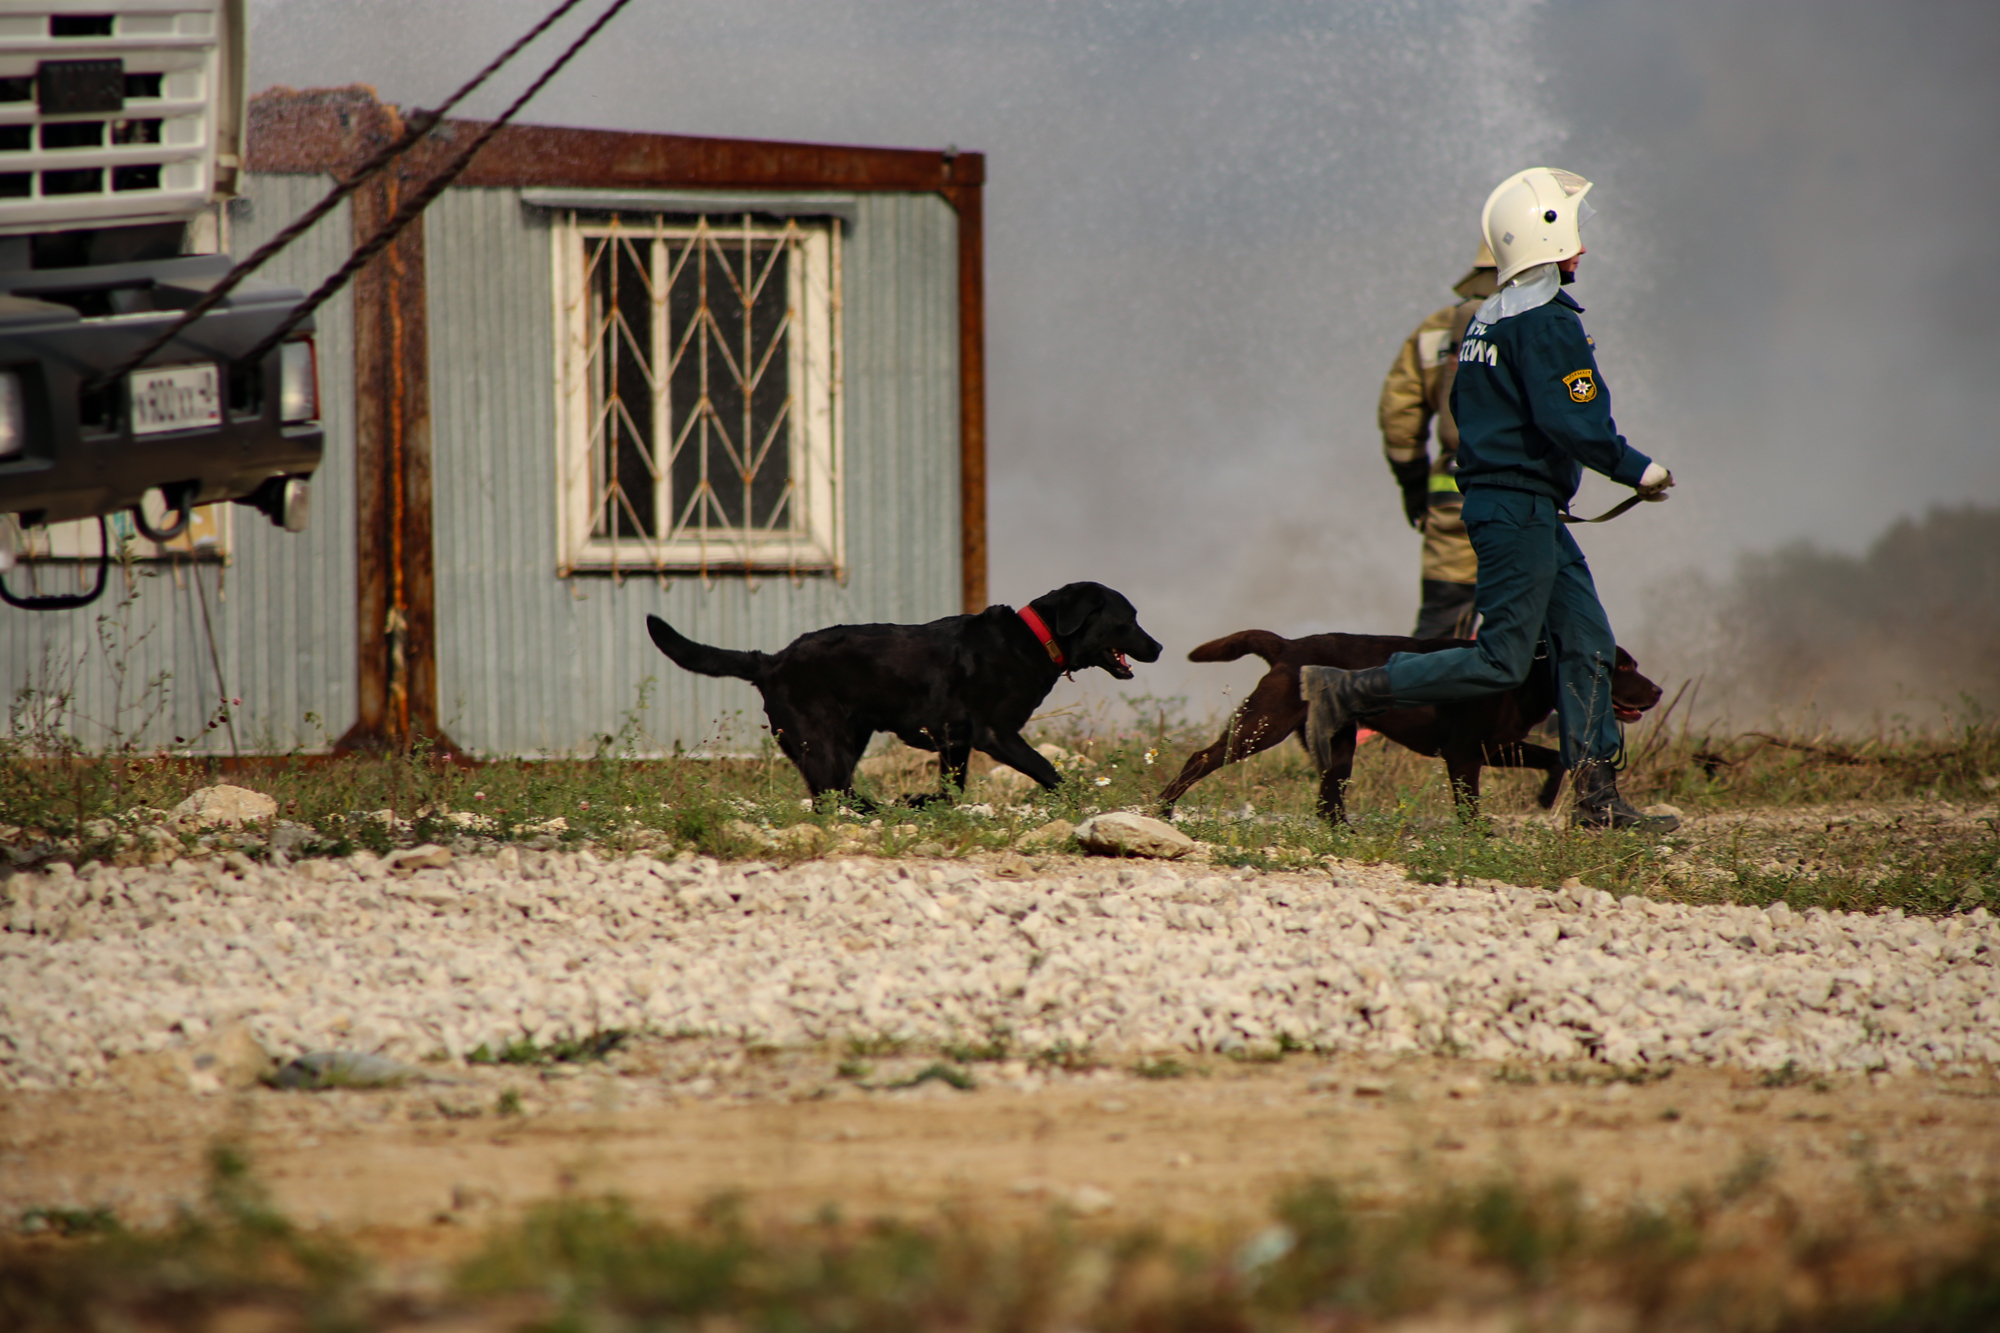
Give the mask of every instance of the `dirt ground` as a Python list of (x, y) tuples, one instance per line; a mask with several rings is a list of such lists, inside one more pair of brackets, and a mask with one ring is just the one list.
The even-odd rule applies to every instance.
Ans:
[(1558, 1081), (1562, 1073), (1431, 1058), (1331, 1059), (1298, 1054), (1270, 1064), (1191, 1059), (1175, 1077), (1143, 1078), (1119, 1067), (1067, 1072), (978, 1063), (971, 1091), (935, 1079), (897, 1090), (932, 1061), (908, 1055), (870, 1061), (864, 1074), (838, 1052), (749, 1052), (721, 1042), (645, 1040), (601, 1065), (493, 1068), (401, 1089), (217, 1094), (83, 1090), (0, 1095), (0, 1209), (109, 1204), (128, 1222), (158, 1221), (201, 1193), (206, 1149), (225, 1136), (242, 1141), (281, 1208), (298, 1220), (352, 1234), (389, 1263), (452, 1258), (525, 1205), (569, 1191), (620, 1194), (653, 1216), (678, 1217), (720, 1194), (738, 1192), (753, 1215), (804, 1220), (831, 1206), (850, 1218), (962, 1208), (996, 1220), (1041, 1218), (1057, 1206), (1110, 1224), (1151, 1224), (1191, 1238), (1258, 1224), (1278, 1191), (1309, 1176), (1332, 1177), (1385, 1204), (1446, 1182), (1576, 1180), (1593, 1206), (1667, 1200), (1750, 1169), (1808, 1205), (1879, 1194), (1956, 1210), (1991, 1196), (2000, 1174), (2000, 1078), (1843, 1076), (1772, 1087), (1758, 1074), (1689, 1068), (1644, 1085)]

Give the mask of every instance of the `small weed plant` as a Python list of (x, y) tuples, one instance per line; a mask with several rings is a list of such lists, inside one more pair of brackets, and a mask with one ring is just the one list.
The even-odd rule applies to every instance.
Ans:
[[(214, 755), (91, 749), (60, 683), (17, 691), (0, 745), (0, 828), (18, 861), (115, 859), (233, 849), (268, 857), (281, 821), (287, 856), (343, 855), (436, 841), (467, 851), (513, 844), (529, 855), (592, 846), (600, 856), (642, 851), (787, 864), (823, 856), (965, 858), (1006, 853), (1049, 854), (1021, 839), (1051, 823), (1124, 808), (1159, 814), (1155, 797), (1185, 755), (1212, 739), (1218, 724), (1189, 724), (1178, 700), (1135, 697), (1121, 715), (1082, 709), (1042, 720), (1036, 739), (1059, 748), (1064, 786), (1048, 793), (1001, 767), (975, 774), (967, 791), (908, 805), (939, 787), (935, 757), (893, 748), (859, 775), (860, 801), (807, 800), (795, 770), (769, 745), (750, 755), (661, 754), (644, 730), (650, 681), (624, 723), (580, 756), (471, 763), (423, 744), (393, 756), (277, 755), (238, 770)], [(1945, 726), (1845, 738), (1767, 732), (1701, 733), (1662, 716), (1634, 725), (1623, 789), (1636, 803), (1673, 803), (1688, 823), (1670, 837), (1574, 830), (1533, 803), (1540, 776), (1488, 768), (1478, 817), (1458, 807), (1439, 763), (1378, 740), (1360, 747), (1345, 824), (1332, 827), (1314, 809), (1316, 782), (1304, 751), (1288, 743), (1215, 773), (1187, 794), (1172, 816), (1214, 870), (1322, 870), (1332, 859), (1402, 865), (1418, 883), (1557, 886), (1574, 879), (1599, 892), (1692, 902), (1939, 914), (2000, 905), (2000, 722), (1968, 705)], [(280, 813), (268, 828), (199, 833), (160, 827), (161, 813), (216, 780), (251, 785), (275, 798)]]
[(741, 1196), (719, 1195), (684, 1223), (657, 1222), (623, 1199), (567, 1193), (499, 1226), (414, 1312), (396, 1284), (377, 1281), (364, 1257), (338, 1240), (304, 1231), (272, 1206), (239, 1150), (222, 1146), (211, 1157), (208, 1196), (160, 1231), (129, 1231), (105, 1210), (34, 1209), (0, 1245), (0, 1318), (23, 1333), (130, 1327), (355, 1329), (437, 1323), (438, 1327), (1058, 1330), (1295, 1330), (1454, 1326), (1472, 1313), (1496, 1326), (1697, 1328), (1729, 1333), (1985, 1332), (2000, 1315), (2000, 1231), (1987, 1208), (1899, 1202), (1879, 1181), (1837, 1212), (1802, 1206), (1773, 1185), (1769, 1158), (1752, 1157), (1670, 1202), (1594, 1207), (1577, 1186), (1494, 1177), (1440, 1185), (1418, 1196), (1387, 1200), (1327, 1179), (1303, 1178), (1277, 1194), (1268, 1223), (1243, 1238), (1224, 1230), (1177, 1242), (1144, 1224), (1082, 1225), (1060, 1211), (1039, 1224), (993, 1225), (971, 1208), (946, 1209), (932, 1219), (845, 1220), (837, 1207), (756, 1222)]

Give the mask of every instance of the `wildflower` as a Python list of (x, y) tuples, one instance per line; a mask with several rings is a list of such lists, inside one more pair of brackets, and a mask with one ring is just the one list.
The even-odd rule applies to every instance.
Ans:
[(1107, 776), (1099, 776), (1094, 779), (1094, 786), (1103, 787), (1110, 785), (1111, 779)]
[(233, 697), (229, 699), (229, 703), (233, 706), (241, 706), (243, 701), (240, 697)]
[(579, 802), (579, 808), (586, 811), (590, 809), (590, 802), (586, 799)]
[(1149, 766), (1154, 764), (1159, 751), (1155, 748), (1149, 748), (1144, 753), (1144, 762)]
[(476, 791), (473, 795), (473, 800), (478, 801), (483, 801), (487, 799), (486, 794), (482, 791)]

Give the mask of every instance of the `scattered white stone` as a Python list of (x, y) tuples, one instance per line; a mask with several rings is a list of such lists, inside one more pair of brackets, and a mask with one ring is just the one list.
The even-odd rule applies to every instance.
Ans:
[(1072, 752), (1062, 746), (1052, 743), (1045, 743), (1036, 747), (1037, 751), (1061, 772), (1073, 772), (1095, 767), (1095, 762), (1086, 755)]
[(1195, 849), (1195, 841), (1164, 821), (1131, 812), (1118, 811), (1094, 816), (1075, 829), (1077, 840), (1088, 850), (1096, 853), (1170, 859), (1182, 856)]
[(1109, 1211), (1116, 1206), (1115, 1196), (1108, 1191), (1092, 1184), (1085, 1183), (1077, 1186), (1066, 1193), (1064, 1201), (1071, 1210), (1080, 1216), (1093, 1216)]
[(275, 799), (261, 792), (226, 784), (196, 790), (171, 811), (171, 817), (178, 822), (196, 827), (239, 826), (247, 822), (258, 822), (275, 817), (278, 808)]
[(307, 1052), (290, 1061), (276, 1073), (273, 1082), (280, 1088), (314, 1091), (347, 1088), (372, 1088), (393, 1087), (426, 1080), (425, 1071), (382, 1056), (343, 1050)]
[(453, 852), (438, 844), (424, 844), (419, 846), (390, 853), (384, 860), (385, 867), (398, 874), (407, 874), (426, 869), (443, 869), (453, 862)]
[[(1060, 862), (879, 861), (863, 855), (784, 866), (508, 848), (493, 856), (311, 859), (288, 868), (220, 858), (121, 868), (101, 864), (0, 877), (0, 1088), (90, 1085), (219, 1091), (308, 1052), (345, 1051), (415, 1066), (526, 1038), (542, 1045), (611, 1028), (702, 1032), (783, 1046), (893, 1037), (940, 1045), (1010, 1029), (1023, 1052), (1089, 1047), (1105, 1056), (1274, 1049), (1286, 1040), (1331, 1053), (1465, 1052), (1482, 1061), (1589, 1060), (1624, 1067), (1700, 1062), (1756, 1070), (1901, 1072), (2000, 1065), (2000, 924), (1983, 908), (1945, 919), (1614, 900), (1577, 882), (1552, 893), (1496, 884), (1413, 886), (1396, 867), (1336, 862), (1328, 875), (1184, 872), (1155, 860)], [(1019, 1062), (992, 1086), (1039, 1087), (1041, 1075)], [(1348, 1097), (1388, 1093), (1381, 1077), (1338, 1084)]]
[(1016, 845), (1024, 850), (1055, 849), (1068, 841), (1075, 832), (1075, 826), (1067, 820), (1055, 819), (1017, 838)]

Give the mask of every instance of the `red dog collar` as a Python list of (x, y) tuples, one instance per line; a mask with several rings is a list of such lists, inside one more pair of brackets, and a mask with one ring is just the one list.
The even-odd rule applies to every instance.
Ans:
[(1039, 616), (1031, 607), (1024, 606), (1019, 609), (1018, 614), (1027, 626), (1037, 637), (1055, 665), (1059, 668), (1065, 667), (1065, 657), (1051, 632)]

